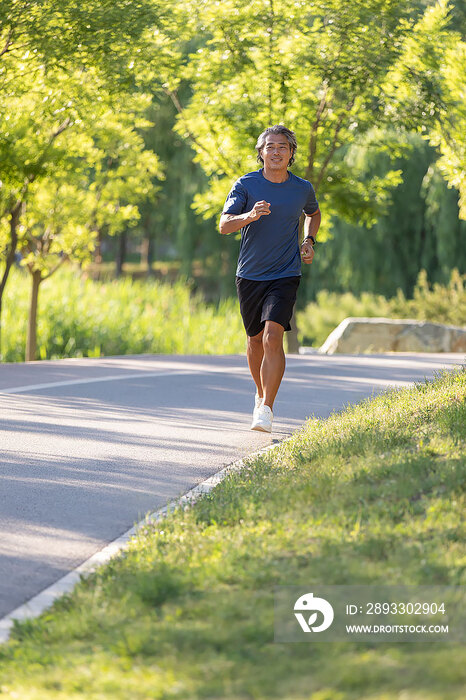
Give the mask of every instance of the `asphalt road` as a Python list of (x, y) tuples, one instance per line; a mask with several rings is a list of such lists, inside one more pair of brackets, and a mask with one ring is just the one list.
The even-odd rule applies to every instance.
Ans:
[(141, 356), (0, 365), (0, 618), (43, 590), (131, 527), (149, 511), (156, 510), (237, 459), (288, 436), (310, 416), (326, 417), (334, 410), (391, 387), (408, 385), (432, 376), (444, 367), (464, 364), (464, 355), (432, 355), (322, 356), (314, 354), (288, 356), (286, 374), (275, 405), (274, 432), (270, 435), (249, 430), (255, 391), (243, 356)]

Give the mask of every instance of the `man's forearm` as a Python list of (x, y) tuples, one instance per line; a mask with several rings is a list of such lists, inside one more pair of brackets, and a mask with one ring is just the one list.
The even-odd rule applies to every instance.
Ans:
[(317, 233), (319, 229), (321, 221), (321, 214), (319, 209), (312, 216), (306, 215), (304, 223), (304, 238), (311, 236), (315, 239), (317, 238)]
[(219, 226), (219, 230), (221, 234), (227, 234), (232, 233), (240, 229), (245, 226), (253, 220), (250, 216), (250, 212), (237, 215), (229, 214), (222, 214), (220, 220)]

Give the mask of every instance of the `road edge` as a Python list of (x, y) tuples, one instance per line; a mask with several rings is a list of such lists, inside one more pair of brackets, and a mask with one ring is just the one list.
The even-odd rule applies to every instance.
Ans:
[(82, 579), (107, 563), (113, 558), (121, 554), (132, 539), (140, 529), (151, 523), (159, 521), (169, 513), (179, 507), (193, 504), (203, 495), (210, 492), (226, 477), (230, 474), (241, 470), (245, 465), (245, 461), (277, 448), (292, 437), (288, 436), (275, 444), (269, 445), (238, 460), (223, 468), (178, 498), (171, 501), (158, 510), (149, 513), (132, 527), (51, 585), (0, 619), (0, 644), (7, 643), (15, 621), (21, 621), (33, 619), (39, 616), (46, 610), (58, 599), (64, 595), (71, 592)]

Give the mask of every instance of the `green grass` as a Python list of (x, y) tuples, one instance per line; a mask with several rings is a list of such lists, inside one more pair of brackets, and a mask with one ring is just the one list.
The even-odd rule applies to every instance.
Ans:
[[(233, 299), (219, 301), (216, 305), (206, 304), (200, 295), (192, 294), (188, 284), (180, 280), (172, 284), (155, 281), (134, 281), (130, 278), (101, 282), (83, 278), (79, 272), (66, 267), (41, 285), (39, 301), (38, 326), (38, 359), (56, 359), (66, 357), (98, 357), (102, 355), (117, 355), (147, 353), (178, 354), (225, 354), (245, 352), (245, 338), (237, 301)], [(24, 361), (30, 286), (30, 276), (15, 269), (6, 289), (2, 322), (2, 360), (8, 362)]]
[(461, 370), (406, 390), (387, 393), (335, 414), (325, 421), (311, 419), (304, 428), (275, 450), (250, 460), (245, 470), (230, 476), (192, 508), (174, 513), (158, 525), (146, 525), (125, 554), (91, 576), (40, 618), (17, 626), (9, 643), (0, 649), (0, 696), (22, 700), (70, 698), (132, 700), (221, 698), (227, 700), (458, 700), (465, 697), (466, 659), (464, 647), (451, 643), (376, 644), (356, 643), (282, 644), (273, 643), (273, 590), (276, 585), (345, 584), (465, 584), (465, 516), (466, 370)]

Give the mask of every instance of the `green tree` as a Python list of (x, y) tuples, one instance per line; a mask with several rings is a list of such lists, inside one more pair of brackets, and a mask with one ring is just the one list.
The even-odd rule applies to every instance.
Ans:
[[(346, 5), (334, 0), (320, 0), (312, 4), (279, 0), (231, 0), (221, 3), (205, 0), (192, 6), (193, 22), (209, 36), (207, 44), (190, 57), (186, 72), (193, 85), (193, 97), (186, 106), (179, 105), (178, 131), (191, 140), (198, 160), (210, 178), (209, 190), (195, 197), (196, 211), (210, 215), (219, 210), (232, 180), (244, 171), (255, 167), (254, 144), (259, 132), (267, 125), (280, 122), (290, 125), (297, 133), (300, 148), (295, 171), (313, 182), (326, 215), (326, 229), (329, 230), (329, 215), (342, 214), (356, 222), (373, 223), (388, 204), (386, 192), (401, 176), (395, 169), (362, 185), (354, 168), (340, 157), (342, 148), (360, 139), (384, 116), (384, 97), (380, 85), (399, 58), (403, 38), (414, 24), (418, 14), (406, 0), (358, 2)], [(373, 145), (390, 152), (390, 144)]]
[(32, 283), (26, 354), (26, 361), (36, 359), (36, 323), (39, 291), (41, 283), (48, 278), (67, 260), (83, 263), (89, 260), (98, 234), (103, 228), (113, 236), (139, 220), (138, 204), (154, 194), (153, 178), (162, 176), (159, 162), (155, 154), (144, 149), (144, 143), (136, 128), (148, 125), (140, 115), (146, 102), (141, 95), (132, 100), (127, 100), (123, 110), (114, 104), (111, 110), (100, 104), (97, 120), (86, 123), (85, 130), (70, 131), (64, 140), (62, 159), (54, 161), (54, 167), (49, 167), (47, 176), (30, 185), (19, 235), (19, 248), (23, 256), (22, 264), (30, 271)]
[[(458, 218), (458, 191), (447, 185), (437, 166), (438, 154), (421, 135), (411, 132), (397, 135), (400, 145), (404, 139), (404, 149), (394, 164), (403, 172), (403, 180), (392, 192), (387, 213), (381, 216), (373, 227), (358, 226), (338, 217), (334, 219), (331, 239), (317, 249), (318, 263), (305, 281), (305, 295), (309, 300), (322, 288), (341, 292), (350, 291), (356, 294), (366, 291), (392, 296), (399, 289), (409, 296), (413, 293), (420, 269), (424, 269), (430, 281), (447, 284), (452, 268), (466, 269), (466, 252), (463, 242), (466, 224)], [(384, 154), (376, 153), (371, 146), (371, 138), (382, 139), (383, 135), (378, 130), (368, 134), (366, 144), (348, 147), (346, 158), (357, 161), (364, 182), (371, 179), (374, 174), (382, 175), (391, 166), (390, 161)], [(394, 137), (387, 133), (386, 140)]]
[(88, 260), (94, 245), (95, 234), (89, 228), (87, 218), (91, 196), (83, 189), (65, 181), (59, 183), (56, 178), (49, 181), (44, 179), (31, 187), (21, 226), (21, 234), (19, 246), (22, 256), (21, 264), (28, 269), (31, 276), (31, 289), (25, 359), (31, 361), (36, 359), (37, 313), (40, 285), (51, 276), (67, 260), (83, 262)]
[[(365, 181), (356, 163), (346, 156), (348, 144), (364, 143), (372, 127), (389, 120), (386, 114), (387, 97), (381, 86), (400, 58), (404, 40), (423, 11), (406, 0), (357, 0), (350, 4), (329, 0), (304, 3), (299, 0), (229, 0), (219, 3), (214, 0), (204, 0), (190, 5), (192, 26), (207, 35), (206, 44), (191, 55), (185, 73), (192, 86), (193, 96), (186, 106), (179, 100), (174, 86), (172, 96), (179, 111), (177, 131), (191, 141), (199, 162), (209, 178), (209, 188), (194, 197), (195, 210), (205, 216), (218, 215), (231, 184), (242, 173), (256, 168), (254, 145), (259, 132), (269, 124), (284, 123), (295, 130), (300, 145), (294, 171), (313, 182), (324, 217), (319, 240), (329, 237), (333, 217), (340, 216), (354, 224), (371, 226), (387, 210), (394, 185), (401, 181), (401, 172), (393, 167)], [(393, 162), (399, 154), (398, 138), (372, 142), (372, 147)]]
[(140, 0), (129, 5), (126, 0), (62, 0), (6, 0), (0, 4), (0, 321), (3, 295), (16, 253), (19, 224), (31, 184), (47, 177), (60, 162), (63, 131), (72, 129), (84, 135), (82, 125), (93, 121), (103, 102), (111, 103), (112, 96), (131, 95), (145, 87), (161, 85), (168, 70), (174, 71), (178, 58), (169, 36), (175, 34), (177, 4), (158, 0)]
[[(94, 146), (90, 177), (91, 181), (90, 188), (95, 196), (92, 219), (99, 241), (104, 233), (111, 236), (121, 236), (125, 241), (128, 230), (134, 229), (141, 216), (140, 208), (154, 207), (160, 184), (164, 177), (159, 157), (151, 150), (145, 148), (144, 140), (140, 132), (152, 125), (144, 116), (150, 102), (150, 97), (139, 94), (125, 100), (124, 109), (108, 109), (98, 125), (94, 127), (92, 134)], [(122, 258), (117, 274), (121, 273)]]
[[(195, 154), (189, 143), (173, 132), (176, 110), (169, 96), (164, 92), (155, 94), (146, 114), (151, 126), (141, 131), (146, 148), (157, 153), (164, 166), (165, 177), (162, 183), (158, 183), (157, 206), (150, 200), (142, 206), (140, 223), (138, 224), (139, 234), (143, 240), (145, 263), (149, 273), (153, 256), (174, 247), (181, 264), (181, 275), (191, 277), (193, 261), (196, 256), (207, 257), (212, 242), (217, 240), (214, 222), (193, 215), (191, 207), (194, 194), (206, 186), (207, 179), (199, 164), (194, 162)], [(179, 90), (183, 94), (188, 93), (190, 87), (184, 86)]]
[[(176, 14), (170, 1), (144, 0), (129, 3), (124, 0), (35, 0), (2, 0), (0, 7), (0, 93), (26, 91), (26, 86), (22, 86), (24, 76), (40, 72), (42, 67), (58, 67), (65, 72), (98, 68), (99, 73), (112, 88), (126, 90), (139, 80), (144, 81), (152, 78), (156, 69), (160, 72), (173, 60), (174, 56), (166, 39), (164, 28), (171, 28), (172, 33)], [(150, 64), (153, 57), (157, 57), (157, 66), (151, 69)]]
[(458, 192), (454, 187), (448, 186), (439, 166), (440, 161), (431, 164), (423, 179), (421, 194), (424, 201), (425, 211), (424, 225), (426, 232), (426, 244), (423, 258), (421, 262), (421, 268), (427, 271), (429, 282), (445, 284), (449, 281), (452, 269), (458, 268), (462, 272), (466, 271), (466, 247), (464, 243), (466, 232), (466, 221), (459, 217), (458, 200)]
[(439, 0), (434, 6), (428, 7), (424, 15), (414, 26), (411, 33), (404, 38), (402, 49), (401, 60), (388, 75), (383, 88), (390, 97), (387, 115), (422, 134), (439, 152), (438, 168), (450, 186), (455, 187), (459, 192), (459, 214), (462, 219), (466, 219), (466, 90), (464, 77), (466, 73), (466, 45), (459, 32), (452, 30), (452, 25), (463, 26), (452, 12), (452, 4), (446, 0)]
[[(139, 87), (163, 80), (164, 70), (176, 60), (162, 26), (171, 22), (170, 3), (161, 3), (156, 0), (140, 0), (129, 14), (127, 1), (105, 2), (66, 0), (62, 2), (8, 0), (0, 6), (0, 115), (0, 196), (0, 322), (3, 294), (16, 253), (20, 220), (31, 184), (49, 176), (60, 165), (66, 143), (63, 138), (64, 131), (74, 130), (85, 140), (90, 138), (85, 127), (96, 122), (103, 104), (111, 105), (118, 95), (132, 96)], [(158, 64), (150, 65), (155, 56)]]
[(63, 83), (53, 74), (46, 79), (44, 71), (40, 71), (25, 75), (22, 82), (22, 88), (29, 88), (22, 92), (3, 95), (0, 100), (4, 116), (0, 121), (0, 263), (1, 270), (0, 285), (0, 331), (3, 296), (11, 268), (14, 262), (19, 239), (19, 228), (22, 215), (31, 185), (47, 175), (50, 164), (60, 162), (64, 156), (63, 135), (79, 118), (72, 98), (77, 84), (67, 80), (67, 89), (63, 90)]
[(448, 98), (448, 103), (442, 116), (431, 129), (429, 135), (430, 144), (437, 146), (441, 154), (438, 163), (438, 168), (443, 174), (448, 183), (459, 191), (459, 214), (462, 219), (466, 221), (466, 84), (465, 80), (466, 70), (466, 42), (458, 40), (447, 48), (444, 62), (441, 69), (443, 74)]

